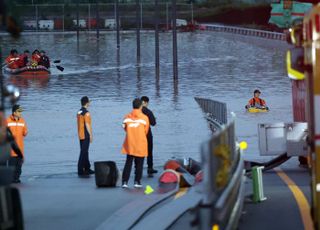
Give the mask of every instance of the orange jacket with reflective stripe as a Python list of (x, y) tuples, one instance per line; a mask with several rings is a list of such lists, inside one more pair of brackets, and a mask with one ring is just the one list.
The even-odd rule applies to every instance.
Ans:
[(123, 145), (121, 153), (127, 154), (138, 157), (146, 157), (148, 154), (148, 150), (147, 135), (149, 128), (149, 120), (147, 116), (143, 114), (141, 110), (137, 109), (134, 109), (130, 114), (126, 115), (123, 121), (122, 125), (126, 132), (126, 136)]
[[(26, 123), (24, 119), (22, 118), (21, 118), (18, 120), (15, 119), (13, 115), (12, 115), (7, 118), (7, 125), (12, 133), (15, 140), (18, 146), (22, 153), (23, 155), (24, 153), (24, 143), (23, 141), (28, 132)], [(16, 157), (18, 156), (12, 149), (11, 151), (11, 155), (12, 157)]]
[(5, 61), (8, 67), (8, 68), (12, 69), (16, 69), (20, 67), (21, 62), (19, 57), (17, 57), (19, 56), (15, 57), (11, 55), (9, 55), (6, 59)]
[[(83, 107), (78, 111), (77, 116), (77, 120), (78, 132), (78, 136), (80, 140), (84, 140), (86, 137), (89, 138), (89, 134), (87, 129), (86, 128), (85, 123), (89, 124), (91, 128), (91, 117), (89, 111)], [(92, 130), (89, 131), (92, 133)]]
[(266, 103), (263, 99), (254, 97), (255, 98), (250, 99), (248, 103), (252, 106), (258, 105), (262, 106), (266, 106)]

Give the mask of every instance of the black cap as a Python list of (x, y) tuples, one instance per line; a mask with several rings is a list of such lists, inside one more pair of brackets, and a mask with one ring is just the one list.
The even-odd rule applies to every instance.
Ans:
[(16, 105), (13, 105), (12, 109), (12, 113), (16, 112), (17, 111), (22, 112), (23, 111), (22, 107), (18, 104), (14, 104)]
[(256, 93), (260, 93), (261, 94), (260, 90), (256, 89), (255, 91), (254, 89), (254, 95)]
[(47, 53), (43, 50), (41, 50), (40, 53)]
[(142, 96), (141, 99), (141, 101), (145, 102), (149, 102), (149, 98), (146, 96)]
[(89, 98), (86, 96), (85, 96), (81, 98), (81, 105), (83, 106), (87, 104), (88, 102), (89, 104)]

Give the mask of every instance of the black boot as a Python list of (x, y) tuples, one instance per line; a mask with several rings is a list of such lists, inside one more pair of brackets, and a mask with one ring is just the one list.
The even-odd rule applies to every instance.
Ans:
[(158, 170), (152, 169), (154, 168), (149, 168), (148, 170), (148, 174), (153, 174), (158, 173)]

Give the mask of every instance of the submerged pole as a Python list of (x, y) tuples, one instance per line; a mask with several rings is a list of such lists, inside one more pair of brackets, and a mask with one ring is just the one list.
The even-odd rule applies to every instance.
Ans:
[(91, 5), (89, 2), (88, 7), (88, 29), (90, 32), (91, 26)]
[(35, 9), (36, 13), (35, 11), (36, 15), (36, 31), (38, 32), (39, 25), (38, 14), (38, 5), (35, 5)]
[(116, 18), (116, 26), (117, 36), (116, 34), (117, 38), (117, 49), (121, 48), (120, 47), (120, 27), (119, 23), (120, 25), (119, 18), (119, 0), (116, 0), (115, 6)]
[(172, 24), (173, 46), (173, 75), (174, 79), (177, 79), (178, 77), (178, 62), (177, 45), (177, 39), (176, 22), (176, 0), (172, 0)]
[(159, 9), (158, 0), (155, 0), (155, 19), (154, 17), (155, 23), (155, 61), (156, 77), (159, 78), (160, 72), (160, 68), (159, 45)]
[(169, 20), (168, 7), (168, 3), (166, 3), (166, 29), (168, 32), (169, 28)]
[(100, 33), (99, 28), (99, 23), (100, 19), (99, 12), (99, 4), (98, 0), (96, 0), (96, 37), (99, 38), (99, 31)]
[(140, 63), (140, 55), (141, 57), (140, 48), (140, 15), (141, 17), (140, 10), (140, 1), (138, 0), (136, 0), (136, 43), (137, 51), (136, 49), (137, 55), (137, 63)]
[(193, 2), (191, 2), (191, 23), (193, 26), (194, 22), (194, 13), (193, 6)]
[(76, 9), (77, 13), (76, 16), (77, 18), (76, 17), (77, 25), (77, 40), (79, 40), (79, 0), (77, 0)]

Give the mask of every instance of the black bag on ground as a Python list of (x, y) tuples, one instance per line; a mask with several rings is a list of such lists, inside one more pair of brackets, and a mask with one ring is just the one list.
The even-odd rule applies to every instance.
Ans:
[(118, 176), (118, 170), (115, 162), (111, 161), (103, 161), (99, 162), (94, 162), (95, 174), (95, 179), (97, 188), (98, 187), (115, 187), (117, 182)]

